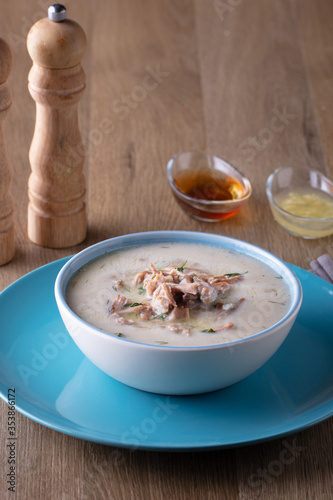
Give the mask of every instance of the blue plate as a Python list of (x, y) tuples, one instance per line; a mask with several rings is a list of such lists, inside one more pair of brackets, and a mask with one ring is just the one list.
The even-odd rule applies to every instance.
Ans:
[(333, 372), (332, 368), (333, 350), (333, 286), (302, 269), (292, 266), (302, 283), (304, 294), (303, 304), (293, 329), (279, 350), (262, 368), (246, 379), (226, 389), (198, 396), (169, 397), (147, 393), (125, 386), (106, 375), (92, 364), (78, 349), (67, 333), (57, 309), (53, 289), (55, 279), (60, 269), (69, 259), (65, 258), (42, 267), (19, 279), (0, 294), (0, 395), (6, 402), (9, 387), (15, 389), (17, 410), (28, 417), (50, 428), (83, 439), (122, 447), (161, 450), (194, 450), (220, 448), (253, 443), (289, 434), (311, 426), (333, 415)]

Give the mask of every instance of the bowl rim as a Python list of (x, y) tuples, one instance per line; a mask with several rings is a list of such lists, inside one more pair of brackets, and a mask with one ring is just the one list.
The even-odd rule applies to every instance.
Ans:
[[(224, 349), (229, 349), (236, 345), (255, 341), (259, 338), (270, 335), (272, 331), (289, 320), (293, 320), (297, 315), (301, 306), (303, 295), (302, 287), (296, 274), (287, 264), (270, 252), (262, 248), (242, 240), (216, 234), (192, 231), (172, 230), (159, 230), (125, 234), (102, 241), (88, 247), (71, 257), (60, 270), (56, 278), (54, 289), (55, 296), (58, 308), (62, 308), (86, 329), (90, 330), (92, 334), (103, 337), (107, 336), (110, 342), (125, 342), (140, 349), (151, 349), (160, 351), (185, 352), (206, 351)], [(288, 277), (288, 288), (291, 300), (287, 312), (279, 321), (267, 328), (255, 334), (243, 338), (216, 344), (193, 346), (181, 346), (159, 345), (121, 338), (97, 328), (80, 318), (68, 305), (65, 299), (65, 291), (70, 278), (81, 268), (106, 253), (126, 248), (159, 242), (174, 241), (181, 242), (189, 242), (198, 243), (225, 248), (225, 244), (231, 245), (231, 250), (235, 252), (245, 249), (242, 253), (263, 262), (274, 270), (268, 262), (283, 270), (284, 277)], [(92, 252), (97, 251), (97, 257), (86, 258)], [(116, 245), (116, 249), (104, 250), (108, 245)], [(121, 245), (122, 240), (125, 243), (135, 241), (131, 245)], [(73, 265), (77, 262), (81, 263), (73, 271)], [(221, 243), (214, 245), (213, 241)], [(139, 237), (139, 242), (136, 241)]]
[[(186, 151), (182, 151), (173, 156), (167, 163), (167, 175), (170, 186), (177, 195), (186, 200), (190, 203), (196, 203), (202, 204), (208, 206), (225, 206), (236, 204), (245, 201), (249, 199), (252, 193), (252, 187), (250, 182), (248, 178), (228, 161), (216, 155), (200, 150), (188, 150)], [(241, 177), (245, 187), (245, 194), (241, 197), (236, 199), (228, 200), (212, 200), (198, 199), (187, 195), (179, 190), (174, 181), (171, 171), (173, 165), (176, 159), (180, 156), (189, 153), (202, 153), (203, 155), (212, 157), (218, 159), (224, 163), (233, 170), (237, 172)]]
[[(279, 167), (272, 172), (269, 176), (266, 183), (266, 192), (269, 202), (279, 211), (283, 214), (293, 218), (302, 222), (328, 222), (333, 221), (333, 217), (320, 218), (316, 218), (304, 217), (297, 215), (291, 213), (285, 210), (277, 204), (271, 190), (272, 183), (274, 178), (279, 172), (288, 168), (298, 168), (296, 167)], [(318, 170), (304, 167), (309, 173), (313, 172), (317, 174), (326, 181), (333, 187), (333, 182), (319, 171)], [(318, 189), (319, 191), (323, 191), (322, 189)]]

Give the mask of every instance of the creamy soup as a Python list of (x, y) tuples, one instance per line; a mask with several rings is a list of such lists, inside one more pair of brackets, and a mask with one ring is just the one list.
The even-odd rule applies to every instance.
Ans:
[(290, 298), (283, 278), (268, 266), (250, 257), (214, 246), (186, 243), (160, 243), (131, 248), (108, 253), (80, 269), (69, 282), (66, 293), (66, 299), (70, 308), (86, 322), (110, 334), (130, 340), (157, 345), (184, 346), (212, 345), (245, 338), (272, 326), (284, 316), (290, 304)]

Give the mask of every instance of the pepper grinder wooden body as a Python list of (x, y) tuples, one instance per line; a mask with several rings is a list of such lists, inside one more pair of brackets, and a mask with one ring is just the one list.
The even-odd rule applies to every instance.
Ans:
[(82, 151), (81, 137), (78, 122), (78, 103), (85, 89), (85, 75), (81, 65), (81, 61), (86, 47), (86, 36), (81, 27), (75, 22), (64, 18), (59, 22), (46, 18), (37, 22), (30, 30), (27, 40), (27, 46), (33, 65), (29, 74), (29, 91), (36, 103), (36, 118), (35, 129), (29, 155), (32, 174), (29, 179), (28, 236), (35, 244), (53, 248), (64, 248), (78, 244), (86, 238), (85, 181), (83, 173), (84, 155)]
[(12, 198), (10, 192), (11, 172), (4, 135), (4, 126), (3, 121), (7, 114), (11, 105), (11, 94), (7, 82), (12, 66), (12, 55), (10, 47), (4, 40), (0, 38), (0, 265), (6, 264), (13, 258), (15, 250), (14, 245), (13, 205)]

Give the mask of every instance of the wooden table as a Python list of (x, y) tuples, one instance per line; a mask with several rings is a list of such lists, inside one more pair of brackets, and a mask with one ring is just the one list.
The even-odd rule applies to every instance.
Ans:
[[(81, 24), (88, 37), (88, 50), (83, 62), (87, 77), (87, 91), (80, 105), (80, 125), (86, 149), (85, 173), (88, 184), (89, 232), (86, 241), (78, 247), (59, 250), (38, 247), (27, 239), (27, 182), (30, 171), (28, 156), (35, 120), (35, 104), (27, 91), (27, 77), (31, 64), (25, 45), (26, 34), (32, 23), (46, 13), (47, 1), (1, 2), (0, 33), (11, 45), (14, 55), (14, 67), (9, 81), (13, 95), (13, 105), (6, 122), (6, 139), (14, 176), (11, 188), (15, 203), (16, 254), (13, 261), (0, 269), (0, 288), (4, 288), (32, 269), (73, 253), (103, 239), (127, 233), (163, 229), (182, 229), (217, 233), (245, 240), (267, 249), (288, 262), (307, 268), (311, 260), (324, 253), (333, 254), (333, 237), (309, 241), (288, 236), (272, 219), (265, 193), (266, 178), (276, 167), (287, 165), (309, 165), (333, 177), (332, 48), (333, 41), (331, 25), (333, 5), (329, 0), (278, 0), (274, 1), (210, 0), (117, 0), (109, 1), (67, 0), (69, 16)], [(1, 440), (0, 497), (34, 500), (110, 499), (114, 500), (207, 499), (332, 499), (333, 423), (331, 419), (290, 437), (247, 447), (210, 452), (178, 453), (120, 450), (118, 461), (113, 460), (114, 449), (67, 436), (42, 426), (17, 413), (19, 440), (16, 494), (7, 491), (5, 439)], [(166, 178), (166, 162), (177, 152), (191, 149), (207, 149), (228, 160), (248, 176), (253, 184), (253, 195), (246, 209), (233, 218), (217, 224), (202, 223), (185, 217), (173, 199)], [(253, 487), (253, 475), (268, 468), (280, 456), (285, 440), (302, 448), (295, 460), (275, 475), (260, 472), (258, 482)], [(1, 435), (6, 436), (7, 407), (1, 400)]]

